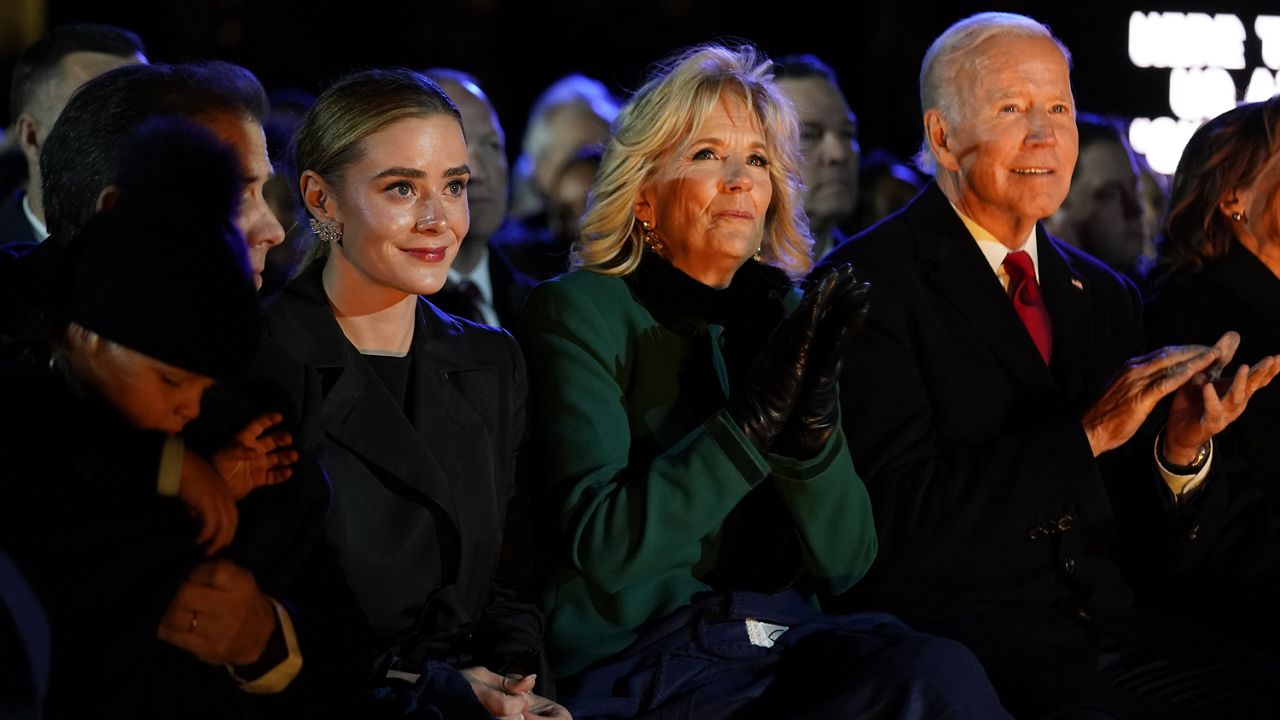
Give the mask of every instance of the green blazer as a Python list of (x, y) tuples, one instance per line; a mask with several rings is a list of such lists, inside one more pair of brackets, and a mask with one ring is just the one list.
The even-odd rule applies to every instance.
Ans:
[[(865, 574), (876, 554), (876, 536), (867, 492), (853, 467), (843, 436), (838, 431), (818, 457), (803, 462), (757, 452), (723, 408), (729, 385), (721, 326), (644, 303), (633, 280), (577, 270), (536, 287), (527, 305), (526, 352), (529, 365), (537, 463), (550, 516), (558, 520), (550, 585), (545, 596), (551, 659), (560, 674), (573, 674), (626, 648), (649, 624), (690, 603), (695, 594), (708, 590), (757, 589), (720, 586), (716, 572), (735, 551), (751, 555), (737, 560), (765, 575), (776, 574), (768, 553), (758, 554), (738, 540), (777, 525), (794, 527), (796, 569), (788, 583), (822, 596), (845, 592)], [(753, 496), (770, 498), (761, 505), (779, 522), (747, 524), (748, 533), (728, 533), (725, 520)]]

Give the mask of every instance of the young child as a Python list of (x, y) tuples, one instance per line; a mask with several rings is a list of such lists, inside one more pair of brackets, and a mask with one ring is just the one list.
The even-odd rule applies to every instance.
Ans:
[[(177, 588), (203, 558), (227, 546), (236, 531), (236, 501), (256, 487), (287, 479), (294, 458), (288, 433), (269, 431), (281, 418), (271, 413), (252, 420), (210, 463), (184, 449), (179, 433), (199, 414), (202, 394), (219, 378), (236, 373), (251, 361), (260, 335), (259, 306), (243, 243), (232, 221), (242, 182), (237, 160), (207, 132), (182, 120), (167, 119), (144, 127), (129, 152), (130, 166), (104, 200), (104, 208), (70, 245), (65, 274), (65, 323), (51, 339), (49, 353), (0, 366), (0, 548), (14, 559), (45, 608), (52, 634), (52, 662), (46, 716), (138, 717), (166, 714), (173, 696), (183, 695), (214, 717), (251, 716), (250, 694), (239, 692), (233, 669), (206, 665), (157, 639), (157, 627)], [(166, 684), (157, 700), (157, 676)]]

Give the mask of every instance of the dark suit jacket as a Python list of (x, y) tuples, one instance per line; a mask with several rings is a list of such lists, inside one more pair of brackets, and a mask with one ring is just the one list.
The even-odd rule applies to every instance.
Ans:
[[(498, 316), (499, 325), (519, 339), (525, 302), (535, 284), (534, 280), (517, 269), (503, 247), (490, 243), (488, 258), (488, 270), (493, 295), (492, 300), (494, 309)], [(471, 301), (462, 293), (447, 285), (430, 298), (432, 304), (450, 314), (466, 317), (470, 313)]]
[[(1155, 602), (1179, 605), (1200, 622), (1274, 652), (1280, 645), (1280, 624), (1274, 609), (1280, 590), (1277, 546), (1280, 493), (1280, 452), (1276, 452), (1280, 426), (1280, 389), (1273, 384), (1254, 395), (1245, 413), (1215, 439), (1214, 465), (1219, 481), (1207, 486), (1198, 503), (1203, 507), (1196, 522), (1183, 533), (1183, 545), (1200, 552), (1183, 554), (1171, 577), (1144, 577), (1140, 589)], [(1161, 283), (1146, 309), (1151, 346), (1193, 343), (1211, 344), (1227, 330), (1239, 331), (1242, 341), (1224, 377), (1231, 377), (1240, 363), (1252, 365), (1264, 356), (1280, 353), (1280, 280), (1250, 252), (1234, 243), (1228, 254), (1201, 270), (1181, 272)]]
[(0, 246), (15, 244), (33, 245), (39, 242), (22, 208), (22, 202), (25, 192), (20, 190), (8, 196), (0, 206)]
[(843, 422), (855, 462), (873, 497), (881, 549), (875, 570), (861, 585), (867, 601), (886, 606), (978, 611), (1062, 606), (1071, 609), (1124, 605), (1129, 598), (1114, 564), (1100, 553), (1113, 517), (1113, 506), (1079, 420), (1120, 365), (1141, 349), (1140, 302), (1135, 288), (1094, 259), (1037, 231), (1041, 284), (1053, 324), (1054, 350), (1051, 367), (1046, 367), (1001, 286), (974, 240), (937, 186), (932, 183), (903, 210), (833, 251), (822, 265), (850, 261), (874, 285), (871, 316), (847, 358), (842, 386)]
[[(316, 264), (287, 286), (267, 310), (267, 332), (319, 375), (323, 398), (319, 411), (322, 437), (312, 450), (329, 475), (335, 494), (325, 533), (381, 647), (414, 659), (443, 659), (463, 667), (478, 663), (500, 672), (507, 663), (541, 651), (541, 617), (534, 606), (519, 599), (505, 581), (531, 561), (514, 551), (528, 551), (527, 523), (516, 527), (509, 521), (524, 520), (523, 495), (513, 503), (523, 460), (525, 431), (525, 368), (518, 347), (508, 333), (445, 315), (423, 299), (419, 304), (411, 351), (410, 420), (357, 349), (347, 340), (332, 313), (321, 283), (321, 264)], [(498, 567), (505, 538), (510, 564)]]

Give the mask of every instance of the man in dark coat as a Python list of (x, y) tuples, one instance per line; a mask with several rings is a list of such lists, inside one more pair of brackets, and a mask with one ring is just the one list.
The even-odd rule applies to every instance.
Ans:
[[(1169, 624), (1134, 609), (1110, 540), (1118, 533), (1156, 548), (1171, 517), (1195, 511), (1195, 496), (1211, 479), (1212, 436), (1235, 418), (1272, 373), (1255, 374), (1219, 398), (1200, 374), (1229, 357), (1238, 338), (1230, 334), (1215, 345), (1172, 348), (1125, 362), (1142, 349), (1140, 299), (1134, 287), (1094, 259), (1051, 238), (1037, 226), (1066, 196), (1078, 150), (1067, 52), (1042, 24), (1021, 16), (986, 12), (953, 25), (929, 48), (921, 75), (927, 162), (937, 179), (902, 211), (835, 250), (822, 265), (852, 262), (874, 286), (871, 317), (847, 358), (842, 388), (844, 429), (857, 467), (873, 499), (881, 553), (853, 601), (896, 611), (919, 629), (963, 640), (979, 655), (1007, 707), (1019, 718), (1060, 712), (1180, 716), (1250, 716), (1250, 701), (1265, 707), (1268, 684), (1280, 678), (1276, 663), (1243, 655), (1193, 627)], [(1173, 396), (1167, 422), (1155, 439), (1139, 430), (1162, 398)], [(1129, 509), (1146, 510), (1151, 525), (1127, 524)], [(1218, 670), (1233, 674), (1231, 682), (1213, 680)], [(1228, 713), (1223, 702), (1242, 703)], [(1178, 688), (1167, 693), (1156, 680)], [(1210, 649), (1229, 651), (1209, 659)]]
[(47, 235), (39, 161), (42, 147), (53, 125), (73, 92), (88, 79), (121, 65), (146, 62), (144, 46), (138, 36), (126, 30), (108, 25), (76, 24), (55, 28), (25, 51), (19, 58), (13, 74), (10, 99), (18, 145), (26, 159), (28, 186), (12, 194), (0, 205), (0, 245), (19, 243), (30, 245), (43, 241)]
[(468, 192), (471, 226), (451, 268), (444, 288), (431, 297), (431, 302), (446, 312), (477, 322), (503, 327), (517, 336), (526, 298), (534, 285), (534, 280), (517, 269), (502, 245), (490, 241), (506, 221), (508, 208), (508, 165), (503, 128), (490, 101), (473, 77), (457, 70), (438, 68), (426, 72), (459, 107), (468, 141), (468, 164), (471, 170)]

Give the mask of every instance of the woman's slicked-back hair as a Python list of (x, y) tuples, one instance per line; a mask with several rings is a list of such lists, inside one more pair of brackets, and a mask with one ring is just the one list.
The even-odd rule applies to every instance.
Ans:
[[(963, 70), (981, 71), (981, 58), (969, 54), (972, 49), (992, 38), (1042, 38), (1054, 42), (1062, 52), (1070, 67), (1071, 54), (1064, 44), (1043, 24), (1031, 18), (1019, 14), (998, 12), (984, 12), (970, 16), (951, 25), (931, 44), (923, 59), (919, 79), (922, 113), (936, 108), (949, 123), (957, 123), (963, 115), (964, 94), (970, 90), (959, 82)], [(916, 166), (930, 175), (936, 171), (936, 164), (926, 135), (920, 150), (915, 157)]]
[[(334, 188), (342, 188), (342, 173), (362, 156), (364, 139), (401, 119), (449, 115), (462, 127), (461, 115), (455, 104), (436, 83), (421, 73), (402, 68), (383, 68), (358, 71), (343, 76), (322, 92), (310, 109), (296, 134), (292, 158), (295, 186), (301, 190), (301, 174), (309, 170), (315, 172)], [(315, 260), (328, 255), (329, 243), (316, 243), (298, 267), (303, 268)]]
[(362, 140), (400, 119), (450, 115), (461, 125), (461, 116), (456, 106), (437, 84), (421, 73), (401, 68), (360, 70), (343, 76), (321, 93), (306, 116), (296, 136), (293, 156), (295, 177), (310, 169), (335, 187), (341, 187), (341, 173), (362, 156)]
[(1246, 187), (1253, 183), (1270, 157), (1280, 150), (1280, 95), (1263, 102), (1245, 104), (1222, 114), (1198, 128), (1184, 149), (1173, 179), (1162, 235), (1159, 242), (1155, 275), (1157, 279), (1187, 268), (1198, 268), (1226, 254), (1235, 238), (1230, 219), (1219, 210), (1219, 204), (1230, 190)]
[(661, 163), (697, 132), (723, 96), (740, 97), (759, 121), (769, 157), (768, 169), (773, 192), (765, 223), (761, 259), (798, 279), (810, 269), (812, 241), (802, 203), (798, 145), (798, 123), (791, 105), (775, 86), (769, 60), (749, 44), (734, 46), (709, 44), (692, 47), (658, 66), (646, 84), (625, 104), (616, 120), (593, 187), (582, 227), (582, 239), (572, 248), (571, 265), (607, 275), (626, 276), (639, 265), (644, 245), (634, 209), (644, 186), (653, 178)]

